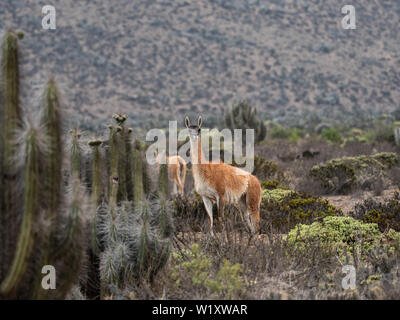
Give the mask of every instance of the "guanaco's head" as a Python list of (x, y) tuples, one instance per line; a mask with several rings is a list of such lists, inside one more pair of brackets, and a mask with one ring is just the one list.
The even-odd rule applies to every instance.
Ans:
[(190, 139), (192, 139), (197, 140), (200, 135), (202, 122), (202, 117), (201, 114), (198, 118), (197, 123), (197, 125), (191, 125), (190, 119), (186, 116), (185, 119), (185, 124), (186, 126), (189, 130)]

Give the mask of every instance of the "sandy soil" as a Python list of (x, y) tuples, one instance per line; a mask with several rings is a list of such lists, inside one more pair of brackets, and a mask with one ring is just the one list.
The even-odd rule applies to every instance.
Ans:
[(357, 203), (361, 202), (370, 197), (373, 197), (378, 200), (383, 200), (392, 196), (399, 189), (395, 188), (390, 188), (392, 189), (384, 190), (380, 196), (376, 196), (373, 192), (366, 192), (355, 194), (349, 195), (327, 196), (323, 196), (322, 198), (329, 200), (330, 203), (335, 206), (342, 209), (345, 214), (347, 214), (352, 211)]

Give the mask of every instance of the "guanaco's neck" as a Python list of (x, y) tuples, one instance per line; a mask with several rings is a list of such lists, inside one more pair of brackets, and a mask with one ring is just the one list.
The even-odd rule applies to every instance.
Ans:
[(196, 146), (196, 141), (193, 140), (195, 139), (190, 139), (191, 149), (191, 155), (192, 165), (196, 165), (203, 164), (207, 163), (202, 150), (201, 139), (200, 135), (197, 140), (197, 144)]

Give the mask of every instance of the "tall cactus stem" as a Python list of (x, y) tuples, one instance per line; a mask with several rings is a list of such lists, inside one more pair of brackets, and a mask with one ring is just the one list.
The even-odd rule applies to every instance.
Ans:
[(80, 179), (81, 177), (81, 159), (82, 149), (80, 145), (79, 138), (80, 140), (81, 134), (76, 127), (75, 129), (71, 130), (70, 133), (72, 138), (71, 145), (70, 155), (71, 159), (71, 171), (73, 178), (77, 178)]
[(40, 174), (40, 159), (39, 144), (37, 140), (37, 133), (35, 130), (31, 129), (27, 135), (25, 143), (26, 143), (26, 153), (25, 160), (26, 164), (25, 175), (24, 210), (20, 233), (19, 233), (15, 256), (12, 262), (10, 270), (7, 276), (1, 284), (0, 289), (1, 293), (4, 294), (10, 293), (18, 285), (27, 269), (28, 260), (32, 250), (34, 240), (33, 229), (33, 223), (37, 220), (40, 211), (39, 204), (40, 201), (39, 196)]
[(0, 280), (7, 273), (13, 253), (13, 244), (15, 241), (19, 226), (17, 223), (18, 205), (19, 202), (17, 189), (15, 160), (17, 147), (15, 141), (15, 137), (16, 131), (21, 127), (21, 112), (19, 102), (19, 79), (18, 36), (12, 30), (5, 33), (2, 43), (2, 54), (1, 63), (2, 73), (0, 96), (0, 119), (1, 141), (0, 182), (2, 191), (0, 195), (0, 209), (2, 213), (0, 217), (0, 240), (2, 243), (2, 249), (0, 253), (0, 259), (5, 262), (0, 264)]
[(133, 197), (134, 207), (137, 208), (141, 203), (144, 199), (143, 180), (143, 173), (142, 175), (143, 167), (143, 161), (141, 151), (140, 141), (136, 139), (134, 145), (132, 170), (133, 182)]

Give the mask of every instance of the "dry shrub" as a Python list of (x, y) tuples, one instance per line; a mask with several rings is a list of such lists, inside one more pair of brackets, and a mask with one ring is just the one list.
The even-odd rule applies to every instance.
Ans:
[(341, 210), (333, 206), (326, 200), (311, 196), (311, 195), (278, 188), (270, 191), (266, 190), (264, 192), (261, 208), (261, 232), (264, 233), (269, 230), (273, 230), (276, 232), (285, 233), (287, 232), (299, 223), (309, 224), (315, 221), (318, 221), (328, 216), (339, 216), (343, 215)]
[(360, 203), (357, 203), (355, 207), (354, 212), (352, 212), (352, 216), (365, 222), (369, 222), (378, 224), (380, 230), (383, 231), (390, 229), (394, 229), (396, 231), (400, 231), (400, 194), (397, 192), (390, 198), (386, 199), (383, 201), (378, 201), (373, 198), (369, 198)]

